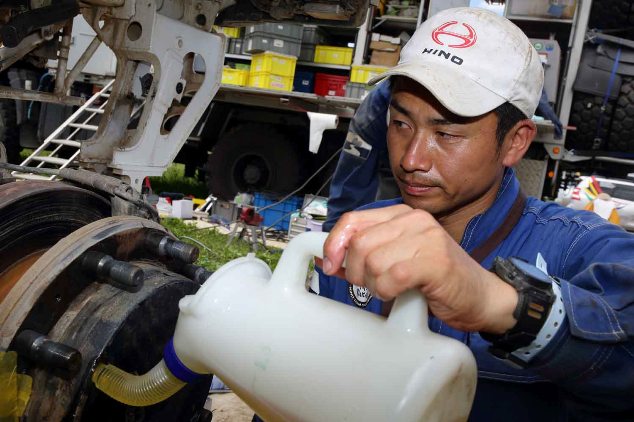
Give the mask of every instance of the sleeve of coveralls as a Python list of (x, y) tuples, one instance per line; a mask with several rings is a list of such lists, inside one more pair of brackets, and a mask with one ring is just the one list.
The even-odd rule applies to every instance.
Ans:
[[(564, 278), (561, 282), (561, 289), (566, 315), (564, 324), (548, 347), (531, 362), (532, 369), (561, 386), (583, 407), (593, 412), (610, 411), (634, 416), (634, 373), (634, 236), (613, 225), (607, 223), (599, 227), (594, 227), (580, 234), (563, 255)], [(586, 268), (575, 273), (575, 268)]]
[(371, 91), (361, 104), (351, 122), (349, 131), (330, 185), (327, 220), (324, 224), (324, 230), (329, 231), (343, 213), (350, 211), (375, 200), (378, 188), (378, 170), (380, 157), (386, 153), (387, 111), (389, 104), (390, 92), (388, 83), (381, 83), (378, 87)]

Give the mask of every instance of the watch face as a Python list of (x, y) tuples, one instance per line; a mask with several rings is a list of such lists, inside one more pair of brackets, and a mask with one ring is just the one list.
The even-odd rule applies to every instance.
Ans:
[(523, 273), (528, 277), (535, 281), (544, 283), (550, 285), (551, 281), (549, 277), (543, 272), (534, 266), (529, 264), (526, 262), (521, 260), (514, 257), (509, 258), (509, 259), (517, 269)]

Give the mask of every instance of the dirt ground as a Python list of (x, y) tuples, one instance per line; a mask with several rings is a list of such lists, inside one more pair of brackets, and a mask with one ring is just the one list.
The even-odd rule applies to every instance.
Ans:
[(208, 395), (212, 403), (208, 403), (206, 407), (211, 408), (213, 415), (213, 422), (251, 422), (254, 414), (254, 411), (245, 404), (238, 396), (230, 392), (225, 393), (215, 393)]

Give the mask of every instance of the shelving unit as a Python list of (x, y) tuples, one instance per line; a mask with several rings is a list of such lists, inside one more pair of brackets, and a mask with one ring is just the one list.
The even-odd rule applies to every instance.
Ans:
[[(312, 62), (298, 61), (296, 66), (314, 67), (327, 69), (346, 70), (350, 70), (352, 66), (318, 63)], [(226, 59), (243, 60), (248, 61), (252, 60), (250, 55), (241, 55), (225, 53), (225, 57)]]
[[(360, 65), (369, 64), (369, 51), (370, 33), (377, 32), (397, 37), (402, 31), (412, 34), (422, 20), (425, 0), (421, 0), (415, 7), (417, 16), (399, 16), (389, 15), (377, 16), (378, 10), (374, 7), (369, 8), (365, 22), (359, 28), (324, 28), (333, 40), (339, 41), (335, 44), (344, 45), (348, 42), (354, 43), (355, 49), (353, 56), (352, 65)], [(297, 61), (296, 67), (308, 71), (330, 73), (334, 75), (347, 76), (352, 69), (350, 65), (327, 64), (304, 61)], [(251, 60), (251, 56), (247, 54), (225, 54), (225, 60), (247, 63)], [(398, 8), (413, 7), (409, 5), (405, 6), (391, 5), (391, 7)], [(351, 103), (351, 107), (355, 108), (355, 103)], [(251, 96), (255, 92), (249, 92)]]

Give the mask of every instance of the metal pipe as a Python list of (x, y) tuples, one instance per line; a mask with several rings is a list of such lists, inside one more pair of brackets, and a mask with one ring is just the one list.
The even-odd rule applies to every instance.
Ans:
[(55, 83), (55, 94), (60, 95), (66, 95), (66, 91), (64, 91), (69, 51), (72, 38), (72, 28), (73, 24), (71, 18), (65, 25), (62, 31), (63, 31), (62, 39), (59, 50), (58, 55), (57, 71)]
[(628, 165), (634, 165), (634, 160), (610, 157), (602, 156), (595, 156), (594, 159), (598, 161), (609, 162)]
[(28, 35), (43, 27), (71, 19), (79, 13), (79, 5), (73, 0), (63, 0), (54, 5), (33, 9), (29, 11), (18, 14), (0, 28), (0, 32), (4, 46), (12, 48), (18, 46), (22, 41)]
[(38, 91), (32, 91), (12, 88), (4, 86), (0, 86), (0, 98), (6, 98), (18, 100), (32, 101), (61, 104), (75, 106), (80, 106), (85, 103), (85, 99), (79, 97), (59, 95), (53, 93), (49, 93)]
[(78, 60), (73, 68), (66, 77), (64, 81), (64, 91), (65, 93), (69, 92), (72, 84), (91, 58), (100, 45), (101, 41), (96, 35)]

